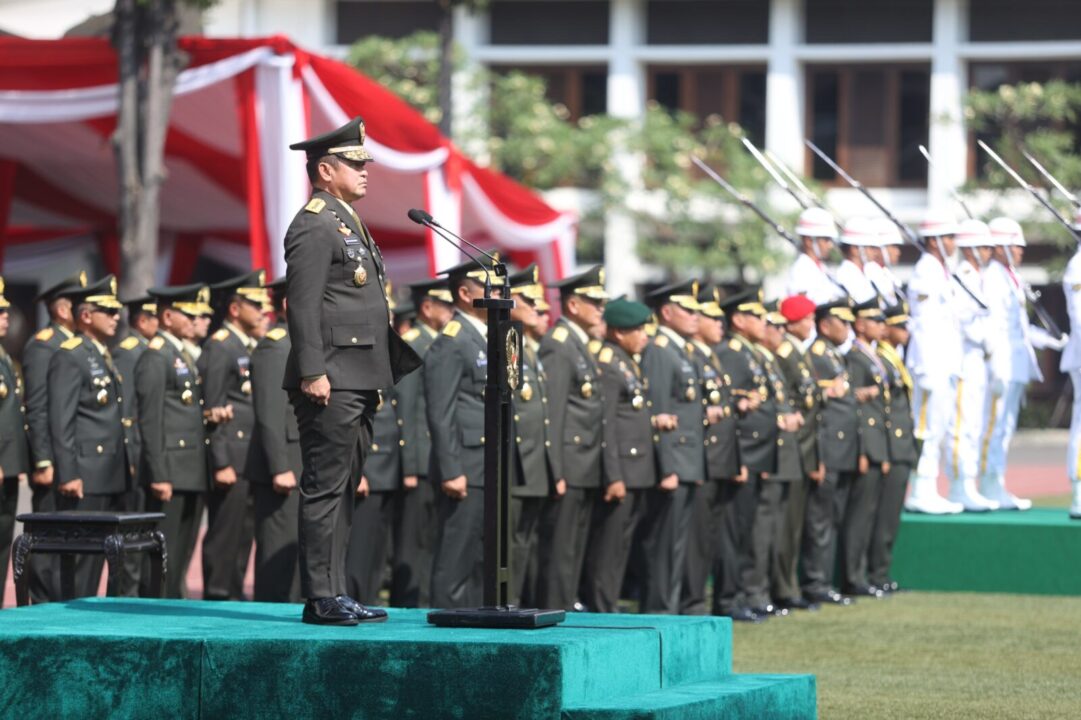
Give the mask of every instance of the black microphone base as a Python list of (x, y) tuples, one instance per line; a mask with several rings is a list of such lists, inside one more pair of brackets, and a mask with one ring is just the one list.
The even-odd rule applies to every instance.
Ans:
[(428, 622), (439, 627), (510, 629), (536, 629), (553, 626), (564, 621), (567, 613), (563, 610), (548, 610), (528, 608), (524, 609), (513, 606), (470, 608), (431, 611), (428, 615)]

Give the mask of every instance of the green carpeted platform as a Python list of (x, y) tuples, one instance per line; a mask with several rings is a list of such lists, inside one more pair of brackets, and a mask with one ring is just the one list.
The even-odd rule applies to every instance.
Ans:
[(816, 714), (813, 676), (733, 676), (730, 620), (715, 618), (574, 614), (561, 626), (532, 631), (441, 629), (427, 624), (424, 610), (392, 610), (386, 624), (341, 628), (308, 626), (299, 622), (300, 606), (251, 603), (114, 599), (89, 599), (0, 611), (0, 717), (41, 718), (563, 718), (586, 719), (813, 718)]
[(939, 516), (905, 513), (895, 546), (893, 576), (904, 588), (921, 590), (1069, 595), (1081, 595), (1081, 521), (1071, 521), (1065, 509), (1038, 508), (1023, 512), (967, 513), (949, 516)]

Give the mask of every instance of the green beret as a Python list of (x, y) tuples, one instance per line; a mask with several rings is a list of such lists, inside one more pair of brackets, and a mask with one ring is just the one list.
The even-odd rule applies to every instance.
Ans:
[(635, 328), (647, 324), (652, 314), (649, 308), (644, 304), (622, 298), (618, 298), (608, 302), (603, 313), (604, 320), (609, 328), (626, 329)]

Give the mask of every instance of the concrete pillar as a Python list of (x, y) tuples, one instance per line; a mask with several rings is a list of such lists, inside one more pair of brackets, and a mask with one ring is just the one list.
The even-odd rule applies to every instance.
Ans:
[[(482, 68), (476, 60), (477, 49), (488, 43), (488, 16), (486, 11), (469, 12), (465, 7), (457, 7), (454, 11), (453, 26), (454, 42), (464, 56), (464, 63), (452, 75), (452, 139), (470, 155), (482, 163), (487, 162), (488, 158), (482, 141), (485, 125), (484, 114), (476, 111), (487, 103), (487, 84), (475, 81)], [(462, 142), (467, 136), (475, 140), (471, 143)]]
[(929, 170), (928, 185), (928, 205), (932, 207), (953, 207), (950, 191), (961, 186), (966, 180), (968, 146), (964, 122), (963, 97), (967, 87), (967, 67), (960, 55), (961, 45), (967, 38), (967, 0), (935, 0), (934, 8), (930, 92), (930, 124), (928, 148), (935, 165)]
[(797, 47), (802, 41), (803, 0), (770, 0), (769, 41), (769, 56), (766, 86), (766, 148), (799, 174), (804, 174), (804, 144), (804, 76), (796, 54)]
[[(610, 7), (610, 58), (607, 89), (607, 111), (611, 116), (640, 122), (645, 110), (646, 71), (635, 56), (634, 49), (645, 41), (645, 3), (641, 0), (612, 0)], [(607, 290), (614, 295), (626, 293), (634, 296), (634, 285), (641, 275), (641, 265), (637, 253), (637, 226), (629, 213), (617, 210), (607, 212), (605, 227), (604, 251), (607, 268)], [(615, 163), (632, 193), (641, 188), (642, 158), (624, 148), (616, 151)]]

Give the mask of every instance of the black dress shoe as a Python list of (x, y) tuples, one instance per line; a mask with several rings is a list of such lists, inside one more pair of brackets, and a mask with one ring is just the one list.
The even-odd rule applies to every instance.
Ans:
[(797, 610), (816, 611), (820, 609), (819, 603), (811, 601), (801, 596), (794, 599), (778, 600), (778, 606), (791, 611)]
[(856, 585), (852, 586), (849, 586), (845, 589), (844, 594), (857, 597), (864, 597), (881, 598), (885, 595), (879, 588), (867, 585)]
[(359, 622), (381, 622), (386, 621), (388, 617), (386, 611), (381, 609), (368, 607), (363, 605), (347, 595), (340, 595), (337, 599), (341, 605), (354, 614), (357, 618)]
[(844, 596), (831, 589), (825, 592), (811, 593), (805, 593), (805, 598), (813, 603), (817, 603), (822, 605), (831, 604), (842, 606), (846, 606), (850, 605), (854, 602), (853, 598)]
[(896, 593), (903, 592), (906, 590), (898, 585), (897, 581), (890, 580), (882, 586), (884, 590), (886, 590), (890, 593)]
[(325, 625), (350, 626), (359, 624), (358, 616), (349, 610), (335, 597), (328, 597), (307, 600), (304, 607), (302, 618), (303, 623)]
[(735, 622), (760, 623), (766, 620), (768, 616), (759, 614), (749, 608), (736, 608), (728, 616)]
[(770, 616), (783, 617), (789, 614), (788, 608), (783, 608), (772, 604), (768, 604), (764, 606), (750, 608), (752, 612), (758, 615), (765, 616)]

